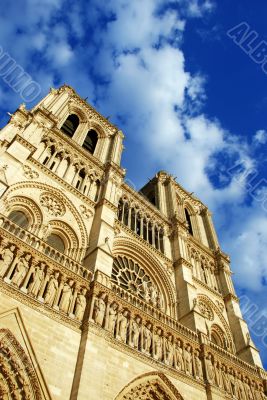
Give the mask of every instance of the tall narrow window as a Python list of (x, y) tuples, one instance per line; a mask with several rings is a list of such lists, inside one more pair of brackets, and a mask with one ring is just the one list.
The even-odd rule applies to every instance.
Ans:
[(79, 124), (79, 119), (77, 115), (73, 114), (70, 114), (62, 126), (61, 129), (67, 136), (72, 137), (74, 134)]
[(94, 153), (98, 138), (97, 132), (94, 130), (92, 129), (88, 131), (87, 135), (83, 144), (83, 148), (84, 148), (89, 152), (92, 154)]
[(123, 217), (123, 201), (120, 199), (118, 206), (118, 217), (119, 221), (122, 221)]
[(29, 221), (26, 215), (21, 211), (13, 211), (9, 214), (8, 218), (13, 222), (19, 226), (24, 229), (27, 229), (29, 225)]
[(191, 220), (191, 217), (187, 209), (185, 209), (185, 211), (186, 221), (188, 225), (188, 229), (189, 233), (193, 236), (193, 232)]

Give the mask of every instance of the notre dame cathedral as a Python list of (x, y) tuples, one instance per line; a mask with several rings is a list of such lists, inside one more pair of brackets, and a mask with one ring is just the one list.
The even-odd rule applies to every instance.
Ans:
[(125, 171), (120, 165), (124, 134), (77, 95), (71, 87), (65, 85), (53, 90), (30, 111), (21, 105), (0, 133), (0, 399), (7, 400), (176, 400), (221, 400), (226, 399), (265, 400), (267, 376), (240, 310), (232, 281), (229, 257), (220, 248), (209, 210), (201, 201), (181, 187), (170, 174), (162, 170), (138, 192), (125, 182)]

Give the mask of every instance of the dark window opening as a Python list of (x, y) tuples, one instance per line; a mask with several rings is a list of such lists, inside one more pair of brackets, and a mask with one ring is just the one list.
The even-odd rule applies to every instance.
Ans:
[(79, 119), (77, 115), (73, 114), (70, 114), (64, 123), (61, 128), (61, 131), (65, 133), (67, 136), (72, 137), (74, 134), (79, 124)]
[(63, 241), (60, 236), (59, 236), (55, 234), (51, 234), (46, 240), (47, 244), (59, 251), (63, 253), (65, 252), (65, 245)]
[(29, 221), (26, 215), (21, 211), (13, 211), (9, 214), (8, 218), (17, 225), (24, 229), (27, 229), (29, 225)]
[(193, 236), (193, 232), (191, 220), (191, 217), (187, 209), (185, 209), (185, 213), (187, 225), (189, 233)]
[(83, 144), (83, 148), (84, 148), (92, 154), (94, 153), (98, 138), (98, 136), (96, 131), (91, 129), (91, 130), (88, 131), (87, 135)]

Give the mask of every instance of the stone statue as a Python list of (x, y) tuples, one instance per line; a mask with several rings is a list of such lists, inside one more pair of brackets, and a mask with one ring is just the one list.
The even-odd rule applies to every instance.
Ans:
[(95, 299), (94, 312), (94, 322), (101, 326), (103, 325), (104, 316), (105, 316), (106, 305), (105, 301), (106, 295), (107, 294), (103, 293), (99, 297)]
[(236, 397), (236, 383), (235, 374), (233, 370), (231, 369), (230, 369), (229, 373), (228, 377), (229, 376), (230, 387), (232, 395)]
[(169, 334), (167, 338), (165, 338), (165, 363), (170, 366), (173, 366), (174, 358), (174, 350), (173, 339), (172, 335)]
[(163, 296), (161, 292), (158, 293), (157, 303), (157, 307), (162, 311), (164, 311), (164, 300)]
[(221, 367), (219, 361), (218, 361), (214, 363), (215, 371), (215, 379), (216, 383), (219, 388), (223, 388), (224, 384), (223, 386), (223, 380), (221, 371)]
[(110, 331), (113, 335), (114, 333), (115, 325), (117, 318), (117, 313), (118, 305), (116, 303), (112, 303), (110, 306), (109, 310), (108, 323), (107, 327), (108, 331)]
[(17, 263), (16, 266), (14, 274), (12, 278), (12, 283), (17, 286), (20, 287), (28, 271), (29, 267), (29, 262), (31, 258), (31, 255), (29, 254), (26, 255), (21, 257), (20, 258)]
[(70, 308), (72, 297), (72, 289), (74, 282), (73, 280), (69, 280), (69, 282), (65, 282), (62, 290), (61, 301), (60, 299), (59, 309), (64, 312), (67, 313), (68, 313)]
[(82, 288), (81, 292), (77, 294), (75, 309), (75, 317), (80, 321), (82, 321), (84, 313), (86, 306), (86, 295), (87, 291), (86, 288)]
[[(251, 397), (248, 396), (248, 392), (246, 395), (245, 390), (245, 384), (242, 380), (242, 377), (240, 373), (238, 371), (236, 379), (237, 395), (238, 399), (242, 400), (244, 399), (253, 400), (252, 391), (251, 393), (249, 386), (248, 388), (250, 392), (251, 396)], [(246, 382), (246, 379), (245, 380)]]
[(159, 328), (158, 328), (155, 333), (153, 343), (154, 347), (153, 351), (154, 355), (154, 359), (159, 360), (157, 361), (162, 361), (163, 353), (163, 345), (162, 330)]
[(128, 312), (129, 311), (125, 310), (118, 316), (117, 325), (117, 333), (116, 337), (117, 339), (122, 341), (125, 343), (126, 343), (127, 337), (128, 319)]
[(49, 305), (52, 306), (54, 306), (53, 305), (58, 288), (59, 285), (58, 284), (59, 272), (55, 272), (54, 275), (51, 276), (49, 282), (47, 286), (46, 292), (44, 298), (44, 302)]
[(184, 358), (185, 372), (188, 374), (192, 375), (192, 361), (191, 346), (189, 345), (187, 345), (184, 350)]
[(175, 345), (175, 350), (174, 357), (175, 367), (177, 370), (181, 370), (184, 371), (184, 363), (183, 350), (181, 346), (181, 341), (179, 340), (178, 339)]
[(231, 393), (231, 389), (230, 384), (228, 373), (225, 365), (223, 365), (221, 370), (223, 385), (224, 389), (227, 393)]
[(150, 288), (150, 301), (153, 306), (156, 307), (157, 305), (158, 292), (155, 286), (152, 284)]
[(214, 367), (212, 361), (212, 355), (210, 354), (209, 353), (206, 359), (206, 367), (208, 383), (209, 382), (213, 384), (215, 383), (215, 372)]
[(142, 284), (144, 295), (144, 299), (147, 303), (148, 302), (150, 301), (150, 297), (148, 285), (148, 282), (144, 280)]
[(150, 323), (148, 323), (146, 327), (145, 325), (143, 328), (143, 345), (142, 352), (143, 352), (148, 355), (152, 354), (151, 353), (152, 334), (151, 330), (152, 326), (152, 324)]
[[(244, 381), (244, 390), (246, 397), (249, 400), (253, 400), (253, 396), (250, 386), (248, 378), (245, 378)], [(245, 397), (245, 396), (243, 397), (244, 399)]]
[(139, 316), (137, 316), (132, 322), (131, 326), (130, 339), (130, 345), (135, 348), (138, 349), (139, 345), (139, 339), (141, 330), (141, 326), (140, 324), (141, 320)]
[(37, 297), (39, 291), (45, 275), (44, 273), (45, 263), (41, 262), (40, 265), (36, 266), (35, 270), (33, 273), (32, 281), (29, 286), (28, 293), (36, 297)]
[(9, 249), (8, 247), (4, 249), (3, 250), (1, 254), (2, 258), (0, 261), (0, 276), (4, 276), (6, 273), (12, 262), (14, 258), (15, 246), (13, 245), (11, 245)]
[(202, 363), (201, 363), (199, 350), (196, 350), (195, 353), (194, 357), (195, 365), (195, 377), (198, 379), (203, 379), (203, 374)]

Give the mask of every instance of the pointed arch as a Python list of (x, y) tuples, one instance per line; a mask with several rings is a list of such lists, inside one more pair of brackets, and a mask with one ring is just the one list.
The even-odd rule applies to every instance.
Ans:
[(30, 399), (35, 400), (52, 400), (46, 386), (39, 379), (41, 373), (35, 370), (35, 366), (23, 348), (9, 329), (5, 328), (0, 328), (0, 390), (3, 397), (0, 398), (6, 399), (13, 398), (14, 392), (22, 400)]
[(145, 399), (152, 400), (159, 398), (163, 400), (184, 400), (184, 399), (177, 389), (163, 373), (156, 372), (152, 372), (141, 375), (133, 380), (123, 388), (121, 392), (116, 396), (114, 400), (135, 400), (141, 398), (141, 394), (146, 395)]
[(163, 296), (167, 314), (171, 316), (175, 316), (175, 311), (172, 306), (176, 300), (176, 294), (174, 285), (171, 280), (165, 268), (161, 264), (153, 255), (153, 254), (145, 249), (133, 239), (120, 236), (117, 236), (115, 240), (113, 250), (113, 254), (114, 258), (120, 256), (128, 258), (142, 267), (149, 277), (153, 277), (153, 280), (159, 290)]

